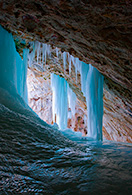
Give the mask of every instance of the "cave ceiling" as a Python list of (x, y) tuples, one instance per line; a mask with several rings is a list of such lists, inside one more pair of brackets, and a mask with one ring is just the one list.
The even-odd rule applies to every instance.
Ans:
[(14, 35), (18, 37), (31, 40), (34, 39), (56, 46), (62, 49), (62, 51), (67, 51), (74, 56), (77, 56), (81, 60), (87, 63), (90, 63), (98, 69), (106, 78), (110, 78), (113, 82), (117, 83), (125, 89), (132, 91), (132, 64), (131, 66), (132, 53), (132, 0), (122, 0), (116, 1), (112, 0), (108, 1), (104, 0), (55, 0), (47, 0), (43, 1), (39, 0), (27, 0), (23, 1), (19, 0), (7, 0), (5, 1), (0, 1), (0, 24)]
[[(131, 142), (132, 144), (132, 62), (132, 0), (117, 0), (119, 1), (111, 0), (42, 0), (0, 0), (0, 24), (7, 30), (13, 34), (16, 44), (17, 49), (21, 55), (22, 47), (30, 47), (29, 42), (35, 40), (60, 48), (62, 52), (66, 51), (88, 64), (89, 62), (98, 69), (105, 77), (104, 81), (104, 124), (103, 129), (110, 139), (118, 141)], [(80, 99), (85, 102), (81, 96), (81, 91), (79, 91), (77, 87), (73, 85), (74, 78), (69, 78), (68, 82), (70, 82), (72, 88), (79, 98)], [(67, 78), (68, 74), (63, 74), (64, 78)], [(26, 44), (22, 41), (26, 39)], [(53, 67), (56, 68), (55, 64)]]

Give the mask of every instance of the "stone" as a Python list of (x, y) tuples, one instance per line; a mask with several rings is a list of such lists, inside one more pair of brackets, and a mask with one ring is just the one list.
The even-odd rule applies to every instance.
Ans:
[[(73, 0), (56, 0), (58, 1), (50, 0), (43, 1), (41, 0), (20, 1), (14, 0), (2, 0), (0, 3), (0, 24), (17, 38), (21, 40), (25, 38), (27, 45), (31, 40), (36, 40), (53, 45), (59, 48), (63, 51), (67, 51), (81, 60), (87, 63), (90, 63), (94, 66), (105, 76), (104, 101), (104, 117), (106, 117), (104, 130), (105, 128), (114, 133), (110, 136), (112, 140), (115, 134), (122, 138), (120, 139), (115, 139), (121, 141), (126, 141), (131, 142), (132, 122), (132, 46), (132, 1), (128, 0), (111, 1), (101, 0), (97, 1), (91, 0), (88, 1), (82, 0), (77, 1)], [(78, 97), (82, 98), (78, 87), (71, 84)], [(57, 72), (62, 76), (66, 77), (60, 68)], [(74, 83), (71, 78), (69, 78), (68, 83)], [(22, 46), (18, 46), (19, 50)], [(127, 138), (122, 139), (123, 136)]]

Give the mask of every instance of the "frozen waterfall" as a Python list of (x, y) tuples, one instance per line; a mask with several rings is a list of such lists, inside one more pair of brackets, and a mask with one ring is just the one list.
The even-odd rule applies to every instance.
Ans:
[(15, 93), (17, 92), (25, 101), (26, 102), (28, 101), (27, 94), (27, 88), (26, 81), (27, 69), (28, 53), (28, 49), (24, 49), (23, 54), (23, 61), (20, 56), (16, 50), (14, 41), (12, 35), (5, 30), (0, 26), (0, 53), (1, 51), (0, 58), (0, 63), (1, 67), (0, 76), (0, 87), (5, 89), (11, 92), (12, 94), (13, 92)]
[[(102, 129), (103, 107), (103, 77), (96, 68), (94, 68), (90, 63), (89, 65), (82, 62), (77, 58), (75, 58), (65, 51), (63, 54), (63, 61), (64, 73), (65, 71), (67, 61), (69, 64), (69, 74), (71, 74), (71, 66), (72, 64), (75, 68), (76, 81), (77, 83), (77, 77), (78, 71), (81, 75), (81, 89), (85, 98), (86, 98), (87, 108), (87, 125), (88, 137), (90, 137), (96, 140), (102, 140)], [(69, 106), (73, 115), (75, 114), (75, 112), (76, 96), (68, 86), (68, 93), (67, 90), (67, 83), (65, 79), (58, 76), (54, 74), (52, 74), (52, 78), (53, 100), (53, 120), (55, 123), (55, 117), (54, 119), (55, 115), (57, 119), (56, 121), (59, 126), (60, 130), (67, 127), (67, 109), (68, 111), (67, 103), (67, 99), (69, 103)]]
[(51, 75), (51, 79), (53, 94), (53, 101), (52, 99), (53, 105), (52, 107), (53, 111), (53, 121), (57, 123), (58, 124), (60, 129), (66, 129), (67, 127), (67, 116), (68, 112), (67, 111), (68, 107), (67, 94), (67, 83), (65, 79), (60, 77), (60, 76), (53, 74)]
[(82, 89), (86, 98), (87, 108), (87, 120), (88, 132), (88, 136), (93, 138), (97, 140), (102, 140), (102, 126), (103, 108), (103, 77), (96, 68), (95, 69), (91, 64), (87, 65), (87, 68), (82, 69), (81, 75), (85, 75), (84, 76), (82, 80)]
[[(28, 49), (23, 50), (23, 61), (20, 56), (16, 50), (14, 41), (12, 35), (6, 31), (0, 26), (0, 46), (1, 50), (0, 61), (1, 65), (0, 78), (0, 87), (5, 89), (11, 93), (16, 93), (20, 95), (24, 100), (27, 104), (27, 88), (26, 84), (27, 66), (31, 67), (34, 64), (41, 66), (43, 70), (45, 65), (47, 61), (47, 57), (51, 58), (51, 49), (50, 45), (45, 44), (37, 42), (31, 43), (33, 50), (29, 53)], [(88, 65), (82, 62), (77, 58), (75, 58), (67, 52), (64, 52), (63, 55), (59, 55), (60, 51), (56, 48), (56, 56), (63, 56), (63, 66), (65, 73), (68, 65), (69, 67), (69, 74), (71, 76), (72, 66), (74, 66), (76, 80), (75, 81), (77, 85), (78, 73), (81, 75), (81, 89), (83, 94), (86, 99), (87, 107), (87, 116), (88, 136), (93, 138), (96, 140), (102, 140), (102, 128), (103, 106), (103, 77), (92, 65)], [(60, 129), (64, 129), (67, 128), (68, 105), (70, 109), (71, 107), (71, 112), (74, 117), (74, 113), (75, 115), (76, 96), (69, 86), (66, 80), (52, 73), (53, 104), (53, 121), (57, 123)]]
[(51, 84), (53, 93), (52, 104), (52, 108), (53, 122), (56, 122), (58, 124), (59, 128), (59, 129), (63, 130), (67, 128), (68, 108), (68, 106), (71, 110), (72, 116), (76, 115), (75, 114), (76, 96), (75, 94), (69, 86), (69, 85), (65, 79), (60, 77), (61, 76), (52, 73), (51, 78)]
[[(57, 129), (41, 120), (25, 102), (26, 100), (26, 80), (27, 62), (28, 50), (24, 50), (23, 57), (23, 61), (17, 52), (15, 46), (12, 35), (0, 27), (0, 195), (17, 194), (42, 194), (60, 195), (69, 194), (91, 194), (132, 194), (132, 149), (131, 144), (116, 143), (107, 141), (102, 143), (94, 142), (87, 137), (81, 137), (80, 132), (74, 132), (69, 129), (65, 131), (58, 131)], [(87, 98), (87, 104), (91, 104), (90, 121), (95, 122), (91, 119), (96, 119), (95, 128), (96, 128), (98, 124), (100, 129), (102, 127), (98, 120), (102, 121), (101, 117), (102, 105), (102, 84), (103, 80), (99, 73), (90, 65), (83, 64), (86, 68), (80, 68), (81, 62), (77, 68), (77, 72), (82, 70), (82, 90)], [(64, 129), (64, 124), (66, 127), (67, 105), (71, 107), (71, 111), (74, 116), (75, 108), (76, 96), (65, 80), (53, 74), (53, 83), (55, 98), (55, 112), (59, 115), (61, 111), (61, 119), (60, 124)], [(73, 61), (71, 60), (70, 68), (73, 70)], [(41, 58), (38, 56), (38, 63), (40, 63)], [(67, 59), (66, 68), (66, 73), (67, 71), (68, 61)], [(38, 55), (42, 55), (43, 53), (38, 52)], [(32, 60), (34, 53), (32, 53), (31, 58)], [(36, 46), (34, 44), (34, 52)], [(69, 59), (73, 59), (71, 55)], [(75, 84), (77, 80), (74, 78)], [(101, 118), (97, 118), (99, 114)], [(44, 47), (39, 46), (39, 49)]]

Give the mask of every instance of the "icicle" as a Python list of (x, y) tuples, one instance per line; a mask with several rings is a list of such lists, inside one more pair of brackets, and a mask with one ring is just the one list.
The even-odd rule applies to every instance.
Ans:
[(31, 42), (33, 49), (34, 50), (30, 53), (28, 53), (28, 63), (29, 67), (33, 67), (32, 66), (35, 56), (35, 46), (34, 41), (32, 44)]
[(89, 65), (84, 63), (85, 62), (82, 62), (81, 67), (80, 73), (81, 75), (81, 89), (83, 93), (83, 94), (86, 98), (86, 90), (88, 83), (86, 83), (87, 79), (88, 69), (89, 71)]
[(77, 82), (77, 75), (79, 71), (80, 73), (80, 62), (79, 58), (74, 58), (73, 62), (74, 61), (75, 70), (76, 78), (76, 84)]
[(57, 59), (59, 55), (58, 51), (59, 52), (58, 48), (56, 46), (56, 55)]
[(79, 73), (81, 74), (82, 63), (83, 62), (79, 60), (78, 69)]
[(89, 66), (89, 71), (88, 71), (86, 84), (87, 84), (86, 96), (88, 121), (87, 126), (88, 124), (88, 136), (93, 138), (97, 140), (102, 140), (102, 125), (103, 107), (103, 77), (99, 72), (99, 71), (90, 65)]
[(40, 45), (40, 64), (42, 68), (43, 66), (43, 58), (42, 60), (43, 54), (43, 46), (41, 42)]
[(29, 67), (31, 67), (33, 62), (33, 56), (34, 58), (33, 53), (32, 51), (31, 54), (30, 52), (28, 56), (29, 62)]
[(71, 112), (73, 117), (75, 116), (75, 112), (76, 100), (76, 95), (75, 94), (69, 86), (68, 84), (68, 98), (69, 108), (71, 108)]
[(45, 44), (42, 44), (42, 64), (44, 64), (45, 60)]
[(76, 81), (77, 84), (77, 69), (78, 71), (77, 67), (78, 69), (77, 64), (78, 66), (77, 62), (76, 57), (74, 60), (75, 64), (74, 62), (75, 69)]
[(47, 50), (47, 44), (42, 44), (42, 59), (43, 67), (44, 69), (44, 63), (46, 66), (46, 62)]
[(35, 44), (35, 49), (37, 52), (37, 63), (39, 63), (39, 58), (41, 50), (40, 49), (40, 42), (36, 41)]
[[(80, 61), (79, 58), (75, 58), (67, 52), (63, 52), (61, 55), (62, 59), (63, 57), (63, 61), (64, 73), (66, 69), (67, 59), (68, 61), (69, 67), (69, 76), (71, 73), (71, 68), (72, 64), (73, 64), (75, 68), (75, 72), (76, 82), (77, 84), (77, 76), (79, 71), (81, 75), (81, 89), (86, 99), (87, 106), (88, 120), (87, 118), (88, 128), (88, 136), (89, 136), (95, 139), (101, 140), (102, 138), (102, 126), (103, 104), (103, 100), (102, 96), (103, 92), (103, 77), (95, 68)], [(67, 127), (67, 95), (68, 97), (69, 102), (69, 106), (71, 109), (71, 113), (73, 117), (75, 113), (76, 96), (68, 86), (68, 95), (67, 92), (67, 82), (62, 78), (56, 75), (52, 75), (52, 79), (53, 99), (53, 120), (57, 122), (61, 130)], [(50, 45), (44, 44), (41, 46), (39, 42), (35, 42), (35, 49), (37, 52), (37, 63), (39, 63), (39, 59), (41, 58), (41, 51), (42, 53), (42, 62), (46, 64), (46, 59), (47, 57), (51, 57), (51, 54)], [(34, 58), (34, 53), (30, 53), (32, 54), (29, 54), (29, 65), (30, 67), (32, 63)], [(58, 48), (56, 48), (56, 55), (58, 58)], [(67, 58), (68, 55), (68, 59)]]
[(50, 58), (51, 56), (51, 46), (49, 45), (47, 45), (47, 53)]
[(74, 66), (74, 58), (71, 54), (71, 60)]
[(68, 57), (69, 69), (69, 76), (71, 73), (71, 56), (68, 52)]
[(51, 77), (51, 84), (53, 93), (53, 97), (52, 104), (53, 104), (52, 109), (53, 117), (53, 121), (57, 123), (60, 129), (62, 129), (62, 130), (67, 128), (67, 124), (68, 112), (68, 102), (69, 104), (69, 108), (71, 108), (71, 113), (73, 117), (75, 114), (76, 96), (74, 92), (72, 90), (67, 83), (67, 81), (63, 78), (59, 77), (58, 75), (52, 74)]
[(66, 54), (68, 53), (64, 52), (63, 53), (63, 62), (64, 72), (66, 69)]
[[(35, 58), (35, 51), (37, 54), (37, 65), (41, 68), (38, 64), (40, 62), (41, 64), (41, 54), (42, 56), (42, 61), (46, 63), (46, 58), (51, 56), (50, 46), (46, 44), (40, 44), (39, 42), (35, 42), (35, 46), (33, 46), (33, 51), (28, 55), (28, 50), (24, 50), (23, 57), (23, 62), (20, 56), (16, 51), (15, 45), (13, 40), (12, 35), (7, 32), (0, 26), (0, 46), (1, 50), (0, 57), (1, 68), (0, 75), (0, 87), (9, 90), (13, 93), (18, 91), (19, 95), (24, 98), (25, 101), (27, 101), (26, 75), (27, 73), (27, 59), (29, 59), (29, 66), (31, 67)], [(81, 88), (83, 93), (86, 98), (87, 108), (87, 116), (88, 136), (98, 140), (102, 140), (102, 127), (103, 105), (103, 77), (98, 71), (98, 70), (91, 66), (79, 61), (79, 59), (72, 56), (68, 54), (69, 70), (69, 74), (71, 74), (71, 64), (75, 65), (76, 79), (77, 82), (77, 72), (79, 71), (81, 75)], [(53, 120), (58, 123), (60, 129), (64, 129), (67, 128), (68, 103), (69, 98), (69, 107), (71, 108), (71, 112), (74, 117), (75, 113), (76, 96), (69, 87), (67, 92), (67, 83), (65, 79), (53, 74), (52, 73), (52, 77), (53, 103)], [(63, 51), (63, 60), (64, 72), (66, 68), (67, 53)], [(10, 84), (8, 87), (8, 82)]]
[(46, 66), (47, 54), (47, 44), (45, 44), (45, 64)]
[(67, 121), (68, 109), (67, 92), (67, 83), (65, 79), (58, 76), (59, 75), (52, 74), (51, 77), (51, 83), (53, 94), (53, 101), (52, 99), (53, 107), (52, 105), (53, 113), (53, 121), (57, 123), (59, 127), (59, 128), (63, 130), (67, 128)]

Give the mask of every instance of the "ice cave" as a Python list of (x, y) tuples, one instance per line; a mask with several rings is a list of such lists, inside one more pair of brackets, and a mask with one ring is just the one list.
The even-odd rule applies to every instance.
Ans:
[[(46, 30), (49, 34), (44, 36), (46, 41), (43, 41), (39, 29), (35, 36), (32, 34), (38, 26), (38, 20), (33, 16), (27, 14), (22, 16), (22, 20), (30, 34), (29, 38), (25, 38), (26, 34), (23, 26), (20, 27), (24, 33), (17, 35), (2, 23), (0, 26), (0, 195), (9, 194), (36, 194), (71, 195), (77, 194), (81, 195), (86, 194), (94, 195), (103, 194), (132, 194), (132, 165), (131, 106), (130, 96), (127, 81), (121, 96), (119, 84), (125, 80), (119, 80), (118, 84), (113, 84), (119, 77), (113, 71), (117, 69), (111, 68), (111, 72), (105, 68), (99, 69), (96, 65), (104, 62), (98, 62), (97, 57), (99, 54), (101, 60), (103, 55), (95, 52), (97, 56), (95, 58), (89, 53), (86, 54), (91, 57), (91, 61), (86, 58), (85, 51), (86, 47), (79, 42), (80, 32), (67, 24), (64, 32), (68, 38), (68, 29), (75, 32), (75, 36), (70, 40), (76, 39), (76, 32), (79, 32), (77, 52), (68, 50), (70, 44), (60, 36), (58, 40), (63, 40), (61, 44), (53, 44), (58, 34), (52, 34), (53, 27)], [(18, 3), (16, 12), (14, 12), (16, 21), (22, 13), (22, 9)], [(2, 10), (6, 10), (9, 4), (3, 1), (0, 5), (2, 6)], [(62, 6), (64, 2), (57, 1), (55, 6)], [(40, 5), (34, 3), (38, 10), (42, 12)], [(55, 4), (55, 1), (50, 4), (46, 3), (47, 7)], [(26, 4), (25, 10), (30, 9), (30, 5)], [(86, 5), (84, 1), (81, 1), (80, 6)], [(83, 52), (79, 50), (80, 46), (84, 47)], [(48, 42), (50, 33), (52, 42)], [(101, 44), (96, 46), (102, 50)], [(108, 50), (105, 47), (107, 56)], [(115, 51), (120, 51), (117, 47)], [(39, 35), (41, 39), (36, 38)], [(31, 28), (35, 23), (35, 27)]]

